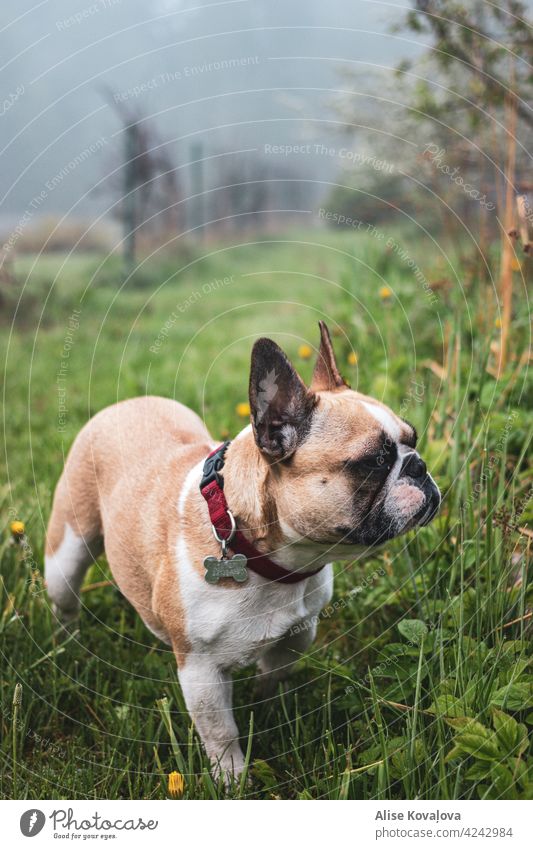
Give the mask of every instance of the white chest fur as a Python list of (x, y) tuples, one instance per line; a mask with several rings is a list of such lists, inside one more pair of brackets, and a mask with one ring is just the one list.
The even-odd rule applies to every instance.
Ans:
[[(314, 631), (314, 623), (318, 614), (331, 598), (333, 587), (332, 566), (328, 565), (320, 572), (306, 580), (295, 584), (283, 584), (267, 581), (250, 571), (247, 583), (234, 587), (208, 584), (194, 567), (192, 560), (194, 553), (189, 550), (185, 536), (178, 537), (176, 549), (176, 567), (179, 573), (180, 592), (186, 620), (186, 635), (193, 652), (208, 653), (226, 668), (246, 664), (256, 659), (289, 633), (294, 626), (304, 623), (306, 629)], [(199, 485), (203, 463), (191, 469), (185, 480), (178, 502), (178, 513), (184, 517), (190, 492)]]
[(329, 564), (319, 573), (300, 583), (287, 585), (267, 581), (251, 572), (246, 584), (228, 587), (207, 584), (193, 566), (185, 540), (179, 539), (176, 553), (179, 566), (181, 596), (186, 618), (186, 634), (194, 652), (208, 652), (227, 668), (248, 663), (258, 658), (262, 653), (288, 634), (293, 627), (302, 623), (308, 628), (332, 596), (332, 568)]

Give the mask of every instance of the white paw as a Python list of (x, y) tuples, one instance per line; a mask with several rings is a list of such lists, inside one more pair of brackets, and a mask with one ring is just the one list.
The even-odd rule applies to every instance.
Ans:
[(219, 758), (212, 758), (212, 770), (213, 776), (217, 779), (222, 776), (226, 788), (229, 788), (238, 780), (244, 769), (244, 757), (239, 746), (233, 746)]

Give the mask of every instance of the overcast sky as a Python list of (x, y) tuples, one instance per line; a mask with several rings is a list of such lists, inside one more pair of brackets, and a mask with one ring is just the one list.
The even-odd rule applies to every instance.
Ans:
[[(46, 194), (39, 212), (84, 214), (105, 202), (93, 187), (120, 161), (123, 139), (117, 115), (104, 97), (103, 86), (123, 105), (155, 120), (163, 138), (172, 142), (175, 162), (187, 162), (193, 141), (201, 139), (206, 153), (310, 141), (329, 143), (335, 132), (330, 106), (334, 90), (343, 85), (337, 69), (346, 61), (360, 73), (361, 87), (378, 68), (392, 68), (398, 60), (420, 50), (409, 33), (391, 34), (391, 25), (400, 18), (405, 4), (364, 0), (234, 0), (219, 2), (164, 0), (2, 0), (0, 15), (0, 50), (4, 103), (1, 110), (1, 191), (0, 222), (20, 215), (53, 177), (82, 151), (91, 150), (82, 165)], [(333, 164), (322, 159), (313, 165), (318, 176), (329, 173)]]

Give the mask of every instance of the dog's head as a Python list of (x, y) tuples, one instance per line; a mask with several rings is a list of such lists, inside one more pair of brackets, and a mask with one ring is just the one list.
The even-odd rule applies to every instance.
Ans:
[(279, 525), (288, 538), (305, 538), (317, 543), (369, 546), (380, 544), (419, 525), (427, 524), (435, 515), (440, 505), (440, 493), (416, 448), (417, 436), (414, 428), (382, 403), (350, 389), (339, 373), (327, 327), (321, 322), (321, 343), (310, 389), (305, 385), (279, 346), (270, 339), (262, 338), (255, 343), (252, 354), (250, 381), (250, 404), (253, 430), (257, 447), (269, 465), (268, 487), (275, 502)]

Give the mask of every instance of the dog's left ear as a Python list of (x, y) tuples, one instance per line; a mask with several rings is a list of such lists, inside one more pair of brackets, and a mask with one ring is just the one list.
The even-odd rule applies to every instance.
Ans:
[(278, 460), (285, 459), (292, 455), (308, 431), (312, 413), (316, 400), (314, 393), (308, 389), (280, 347), (270, 339), (262, 338), (255, 343), (252, 352), (249, 393), (251, 416), (256, 443), (261, 451), (270, 458)]
[(319, 323), (321, 338), (320, 346), (311, 384), (311, 391), (331, 391), (338, 388), (347, 386), (338, 369), (329, 332), (325, 322), (321, 320)]

